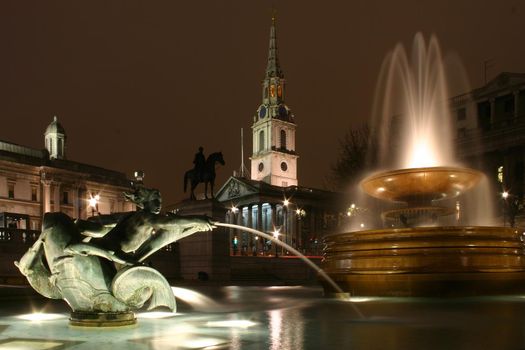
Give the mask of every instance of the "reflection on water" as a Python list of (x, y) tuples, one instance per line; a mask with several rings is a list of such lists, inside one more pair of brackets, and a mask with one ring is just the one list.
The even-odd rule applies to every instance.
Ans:
[(280, 350), (303, 349), (304, 329), (304, 321), (301, 317), (301, 312), (297, 309), (285, 310), (280, 309), (276, 310), (271, 310), (268, 312), (269, 318), (270, 344), (272, 350)]
[[(114, 350), (167, 349), (295, 350), (324, 349), (440, 349), (525, 349), (525, 296), (481, 298), (441, 299), (407, 298), (361, 298), (356, 300), (367, 317), (362, 319), (352, 309), (351, 302), (325, 298), (320, 287), (311, 288), (299, 287), (288, 288), (248, 287), (213, 287), (193, 288), (200, 300), (210, 299), (223, 309), (210, 312), (195, 309), (188, 303), (181, 303), (179, 313), (159, 319), (141, 317), (136, 327), (104, 331), (69, 328), (67, 324), (67, 306), (62, 302), (46, 300), (33, 300), (33, 305), (26, 301), (14, 303), (0, 300), (0, 349), (15, 348), (20, 344), (67, 344), (67, 350), (108, 349)], [(30, 314), (32, 306), (36, 310), (45, 310), (49, 314), (59, 314), (60, 318), (44, 317), (38, 323), (15, 316)], [(148, 316), (162, 316), (165, 314), (153, 313)]]

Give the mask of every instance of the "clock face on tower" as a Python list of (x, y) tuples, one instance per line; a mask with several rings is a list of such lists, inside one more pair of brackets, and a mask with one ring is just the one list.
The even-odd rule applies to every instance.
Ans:
[(259, 173), (260, 171), (261, 173), (264, 169), (264, 165), (263, 162), (260, 162), (258, 166)]
[(281, 166), (281, 170), (284, 172), (286, 172), (288, 168), (288, 167), (286, 162), (282, 162), (280, 166)]
[(266, 108), (265, 106), (261, 106), (260, 110), (259, 111), (259, 116), (260, 118), (264, 118), (266, 115)]

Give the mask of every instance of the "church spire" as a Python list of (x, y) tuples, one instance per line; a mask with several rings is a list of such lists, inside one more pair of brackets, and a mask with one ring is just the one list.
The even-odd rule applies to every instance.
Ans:
[(280, 67), (278, 57), (277, 41), (276, 34), (276, 20), (275, 11), (273, 11), (272, 18), (272, 24), (270, 30), (269, 52), (268, 57), (268, 62), (266, 70), (266, 78), (274, 77), (285, 78)]

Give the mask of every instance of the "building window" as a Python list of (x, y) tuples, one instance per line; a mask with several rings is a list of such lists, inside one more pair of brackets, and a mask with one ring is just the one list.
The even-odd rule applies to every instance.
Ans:
[(65, 204), (69, 204), (69, 193), (66, 191), (65, 190), (62, 194), (62, 203)]
[(489, 100), (484, 102), (478, 103), (478, 127), (484, 131), (490, 130), (491, 126), (491, 108)]
[(32, 186), (31, 189), (31, 200), (33, 201), (37, 201), (37, 188), (34, 186)]
[(503, 166), (499, 166), (497, 172), (497, 179), (499, 183), (503, 183), (504, 175), (503, 176), (503, 171), (504, 167)]
[(13, 183), (8, 183), (8, 198), (14, 199), (12, 198), (14, 198), (14, 194), (15, 184)]
[(263, 151), (265, 148), (265, 135), (264, 130), (261, 130), (259, 133), (259, 152)]
[(285, 130), (281, 130), (280, 133), (280, 145), (281, 149), (287, 149), (286, 134)]
[(460, 121), (466, 120), (466, 108), (459, 108), (457, 111), (457, 120)]
[(62, 149), (63, 151), (63, 141), (60, 137), (58, 140), (57, 153), (58, 157), (61, 158), (62, 158), (63, 154)]
[(270, 85), (270, 95), (271, 97), (275, 97), (275, 85), (271, 84), (273, 85)]

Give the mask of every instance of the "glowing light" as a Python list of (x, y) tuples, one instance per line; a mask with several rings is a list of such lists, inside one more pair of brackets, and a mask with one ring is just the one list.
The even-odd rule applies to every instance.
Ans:
[(347, 300), (351, 302), (359, 303), (360, 302), (365, 302), (372, 301), (375, 299), (368, 297), (349, 297)]
[(407, 167), (410, 168), (429, 167), (436, 166), (440, 163), (436, 157), (436, 153), (432, 147), (428, 143), (429, 138), (424, 135), (417, 134), (412, 142), (412, 144), (410, 147), (411, 153), (408, 160)]
[(289, 200), (285, 198), (283, 202), (284, 207), (285, 206), (288, 206), (290, 204)]
[(30, 314), (26, 314), (17, 316), (17, 318), (29, 321), (36, 322), (47, 321), (59, 319), (66, 318), (66, 316), (61, 314), (45, 313), (34, 313)]
[(236, 206), (232, 206), (231, 209), (232, 213), (234, 213), (234, 214), (238, 212), (239, 210)]
[(280, 235), (280, 231), (279, 229), (275, 229), (272, 234), (274, 235), (272, 236), (276, 239), (278, 239), (279, 235)]
[(187, 303), (194, 308), (198, 310), (201, 309), (205, 310), (218, 309), (220, 308), (220, 305), (215, 302), (215, 301), (204, 295), (194, 291), (188, 289), (176, 287), (171, 287), (175, 297)]
[(362, 222), (360, 225), (361, 228), (364, 228), (365, 226), (364, 222), (363, 224)]
[(351, 205), (351, 209), (355, 209), (356, 207), (356, 206), (353, 202)]
[(383, 192), (387, 190), (383, 187), (381, 187), (377, 188), (378, 193), (379, 192)]
[(296, 209), (296, 214), (299, 215), (301, 214), (301, 209)]
[(177, 313), (169, 312), (154, 311), (152, 312), (147, 312), (139, 313), (137, 314), (137, 318), (148, 319), (159, 319), (172, 317), (178, 315)]
[(507, 199), (509, 197), (509, 193), (508, 191), (504, 191), (501, 195), (503, 199)]
[(247, 320), (227, 320), (225, 321), (211, 321), (206, 324), (209, 327), (216, 327), (235, 328), (246, 328), (251, 327), (257, 325), (257, 323)]

